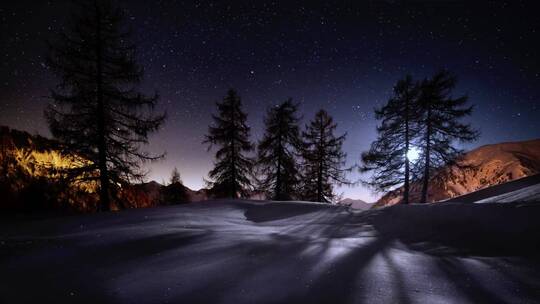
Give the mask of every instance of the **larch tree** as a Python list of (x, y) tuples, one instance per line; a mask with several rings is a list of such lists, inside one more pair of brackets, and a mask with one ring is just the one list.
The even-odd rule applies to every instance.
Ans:
[(341, 149), (346, 137), (346, 133), (339, 136), (334, 135), (337, 125), (325, 110), (319, 110), (312, 121), (307, 125), (305, 130), (302, 134), (303, 142), (302, 152), (303, 164), (303, 185), (303, 198), (306, 200), (330, 203), (334, 201), (336, 197), (333, 187), (351, 183), (346, 178), (346, 172), (352, 171), (352, 168), (344, 168), (346, 163), (346, 153)]
[(276, 106), (269, 109), (265, 118), (265, 133), (258, 145), (258, 166), (260, 169), (262, 177), (261, 182), (261, 187), (266, 193), (270, 197), (274, 200), (290, 200), (296, 197), (299, 185), (299, 166), (298, 161), (300, 142), (299, 118), (297, 113), (298, 105), (294, 103), (291, 98)]
[(182, 182), (180, 174), (177, 168), (175, 167), (171, 173), (170, 182), (170, 184), (176, 184), (178, 183), (182, 184)]
[(171, 173), (170, 183), (163, 188), (162, 193), (162, 199), (163, 203), (168, 204), (172, 204), (187, 203), (189, 200), (188, 189), (184, 186), (182, 181), (181, 176), (176, 166)]
[(215, 156), (216, 160), (213, 168), (209, 173), (210, 180), (206, 182), (211, 188), (212, 193), (217, 196), (233, 198), (244, 197), (248, 195), (253, 186), (252, 181), (254, 162), (247, 154), (254, 149), (253, 144), (249, 141), (250, 132), (250, 128), (247, 124), (247, 114), (243, 112), (241, 99), (234, 89), (230, 89), (223, 101), (217, 103), (218, 115), (212, 115), (214, 122), (210, 127), (203, 143), (209, 144), (209, 150), (214, 146), (218, 146)]
[(63, 143), (66, 150), (90, 161), (82, 166), (73, 169), (69, 174), (75, 178), (94, 179), (99, 183), (100, 208), (108, 211), (111, 207), (111, 201), (118, 184), (143, 177), (142, 162), (159, 158), (162, 155), (154, 155), (141, 151), (141, 145), (148, 144), (148, 135), (158, 130), (165, 118), (164, 114), (155, 114), (154, 111), (158, 98), (157, 94), (148, 97), (139, 92), (138, 88), (143, 76), (143, 71), (136, 61), (135, 47), (130, 41), (130, 34), (123, 25), (124, 13), (109, 1), (99, 0), (78, 2), (79, 8), (70, 27), (51, 43), (47, 63), (50, 68), (60, 79), (60, 83), (51, 90), (51, 102), (45, 112), (52, 135)]
[(422, 133), (419, 137), (418, 142), (421, 149), (421, 153), (419, 165), (422, 169), (422, 184), (421, 203), (426, 203), (427, 201), (430, 176), (433, 170), (454, 162), (464, 151), (455, 147), (455, 141), (462, 142), (468, 142), (476, 140), (480, 134), (469, 125), (460, 121), (471, 114), (473, 110), (473, 105), (467, 105), (468, 97), (464, 96), (454, 98), (451, 94), (457, 83), (457, 78), (444, 70), (435, 74), (432, 78), (422, 81), (420, 89), (419, 104), (421, 112), (420, 124)]
[(373, 172), (371, 180), (365, 183), (376, 190), (381, 192), (386, 191), (398, 185), (403, 185), (403, 203), (409, 204), (409, 195), (411, 170), (410, 169), (411, 161), (408, 157), (412, 148), (413, 142), (418, 133), (418, 85), (413, 81), (411, 76), (407, 75), (406, 77), (398, 81), (393, 90), (393, 95), (384, 106), (375, 110), (375, 115), (376, 119), (381, 121), (377, 129), (378, 137), (371, 145), (369, 151), (362, 153), (361, 157), (363, 164), (360, 168), (360, 172)]

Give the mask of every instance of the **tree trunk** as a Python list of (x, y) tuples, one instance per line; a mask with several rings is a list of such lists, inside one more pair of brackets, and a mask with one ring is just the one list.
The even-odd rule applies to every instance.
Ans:
[(409, 148), (409, 103), (407, 98), (406, 102), (405, 117), (405, 151), (406, 149), (405, 166), (404, 188), (403, 203), (405, 204), (409, 204), (409, 185), (410, 165), (410, 161), (408, 157)]
[(281, 125), (280, 128), (278, 138), (278, 158), (277, 163), (276, 182), (275, 195), (275, 199), (279, 200), (283, 200), (282, 189), (282, 179), (281, 175), (282, 157), (282, 142)]
[(102, 77), (102, 52), (101, 17), (100, 8), (96, 1), (95, 5), (96, 13), (96, 22), (97, 26), (96, 31), (96, 68), (97, 72), (96, 77), (97, 87), (96, 89), (98, 109), (98, 123), (97, 127), (98, 133), (98, 163), (100, 178), (100, 208), (102, 211), (106, 211), (110, 210), (109, 175), (107, 164), (106, 128), (105, 109), (102, 85), (103, 80)]
[(318, 147), (318, 165), (317, 186), (317, 201), (319, 202), (323, 202), (323, 169), (323, 156), (322, 145), (324, 138), (324, 134), (322, 118), (320, 118), (319, 121), (320, 125), (319, 126), (320, 131), (320, 135)]
[(231, 196), (234, 200), (238, 198), (237, 183), (236, 160), (237, 155), (234, 134), (236, 133), (235, 114), (235, 104), (234, 100), (231, 100), (231, 115), (232, 129), (230, 133), (231, 138), (230, 138), (232, 154), (231, 155), (231, 161), (232, 179), (232, 183)]
[(431, 110), (432, 109), (428, 108), (427, 117), (427, 123), (426, 138), (425, 155), (424, 174), (422, 192), (421, 203), (426, 203), (427, 201), (427, 195), (429, 183), (430, 173), (430, 151), (431, 129)]

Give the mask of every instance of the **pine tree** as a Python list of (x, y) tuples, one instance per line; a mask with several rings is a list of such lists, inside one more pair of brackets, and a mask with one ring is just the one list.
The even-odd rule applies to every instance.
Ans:
[(373, 171), (372, 181), (366, 182), (366, 184), (378, 191), (385, 191), (402, 183), (404, 187), (403, 203), (409, 204), (410, 162), (407, 156), (412, 146), (413, 140), (417, 133), (417, 121), (418, 85), (414, 83), (411, 76), (407, 75), (406, 77), (398, 81), (393, 91), (394, 95), (383, 107), (375, 110), (375, 117), (382, 122), (377, 128), (378, 137), (371, 145), (370, 150), (362, 154), (363, 165), (361, 168), (361, 172)]
[(253, 145), (249, 140), (250, 132), (250, 128), (247, 124), (247, 115), (242, 110), (242, 105), (241, 100), (234, 89), (230, 89), (223, 101), (217, 103), (218, 115), (213, 115), (214, 124), (210, 126), (204, 142), (209, 144), (209, 150), (215, 145), (220, 146), (215, 155), (216, 160), (214, 168), (208, 173), (211, 180), (206, 182), (212, 189), (213, 195), (233, 198), (244, 197), (248, 194), (248, 190), (252, 189), (252, 183), (251, 179), (254, 162), (245, 154), (253, 150)]
[(162, 198), (165, 204), (173, 204), (184, 203), (188, 202), (189, 198), (187, 191), (187, 189), (183, 184), (178, 169), (175, 167), (172, 172), (169, 184), (163, 188), (162, 193)]
[(316, 114), (314, 119), (306, 126), (306, 130), (302, 132), (303, 142), (302, 152), (303, 160), (303, 197), (305, 200), (330, 203), (334, 200), (336, 196), (333, 190), (334, 185), (341, 185), (351, 183), (345, 178), (345, 173), (351, 170), (351, 168), (344, 168), (346, 160), (346, 155), (341, 148), (346, 137), (346, 133), (340, 136), (334, 135), (337, 125), (325, 110), (319, 110)]
[(102, 210), (109, 210), (111, 198), (117, 184), (133, 179), (141, 179), (145, 174), (140, 170), (142, 161), (153, 160), (160, 157), (140, 151), (140, 145), (147, 143), (148, 134), (157, 131), (164, 120), (164, 115), (154, 115), (152, 111), (156, 104), (158, 96), (147, 97), (136, 91), (144, 73), (135, 60), (135, 46), (129, 43), (130, 34), (122, 28), (123, 12), (108, 1), (97, 0), (79, 3), (80, 8), (70, 29), (60, 35), (56, 41), (50, 44), (48, 65), (61, 80), (60, 84), (50, 91), (52, 102), (45, 112), (52, 134), (63, 143), (68, 151), (89, 159), (89, 163), (72, 171), (70, 175), (87, 179), (96, 179), (100, 185), (100, 206)]
[(180, 174), (177, 168), (175, 167), (171, 173), (170, 184), (174, 184), (178, 183), (182, 184), (182, 182)]
[(298, 125), (300, 119), (297, 115), (298, 105), (293, 103), (291, 99), (288, 100), (279, 105), (268, 110), (265, 120), (266, 127), (264, 136), (258, 145), (258, 165), (261, 170), (262, 178), (261, 185), (269, 197), (275, 200), (291, 200), (297, 194), (299, 179), (299, 173), (297, 159), (300, 141), (300, 133)]
[(419, 145), (422, 150), (420, 161), (420, 165), (423, 169), (421, 203), (426, 203), (428, 191), (430, 175), (433, 170), (454, 162), (463, 152), (463, 151), (453, 146), (454, 141), (467, 142), (475, 140), (479, 137), (479, 132), (475, 130), (468, 124), (459, 121), (463, 118), (472, 114), (473, 106), (466, 106), (468, 99), (466, 95), (458, 98), (454, 98), (450, 95), (457, 82), (457, 78), (446, 71), (440, 71), (431, 78), (423, 81), (421, 85), (421, 89), (419, 99), (419, 103), (422, 113), (421, 120), (422, 134), (419, 138)]

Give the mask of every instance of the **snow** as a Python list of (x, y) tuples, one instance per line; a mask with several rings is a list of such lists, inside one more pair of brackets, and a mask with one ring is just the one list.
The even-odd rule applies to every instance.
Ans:
[[(499, 203), (522, 202), (540, 202), (540, 175), (529, 177), (521, 180), (521, 188), (515, 187), (507, 187), (508, 192), (498, 195), (482, 199), (475, 202), (476, 203)], [(501, 185), (501, 187), (505, 186), (509, 185)], [(537, 184), (531, 184), (535, 182)], [(517, 184), (516, 182), (511, 184)]]
[(501, 184), (489, 187), (473, 192), (444, 201), (446, 202), (480, 203), (497, 203), (520, 202), (540, 202), (540, 174), (535, 175), (522, 178)]
[(111, 213), (50, 218), (30, 217), (1, 219), (0, 225), (0, 303), (19, 303), (47, 302), (56, 303), (366, 303), (492, 303), (496, 302), (533, 303), (540, 299), (540, 258), (538, 254), (540, 204), (533, 203), (483, 204), (464, 204), (458, 203), (400, 206), (362, 212), (339, 206), (297, 202), (226, 201), (222, 200), (176, 206), (133, 210)]
[(536, 201), (540, 201), (540, 185), (536, 185), (527, 187), (520, 190), (514, 191), (497, 196), (477, 201), (476, 203), (498, 203), (519, 202)]

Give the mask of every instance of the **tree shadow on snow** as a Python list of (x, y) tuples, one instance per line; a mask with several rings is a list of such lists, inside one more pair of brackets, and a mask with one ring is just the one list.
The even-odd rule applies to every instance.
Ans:
[(335, 208), (337, 207), (320, 204), (312, 204), (294, 203), (286, 202), (288, 203), (273, 202), (262, 204), (248, 204), (242, 205), (245, 209), (244, 215), (247, 220), (257, 223), (271, 221), (280, 220), (300, 215), (303, 215), (331, 208)]

